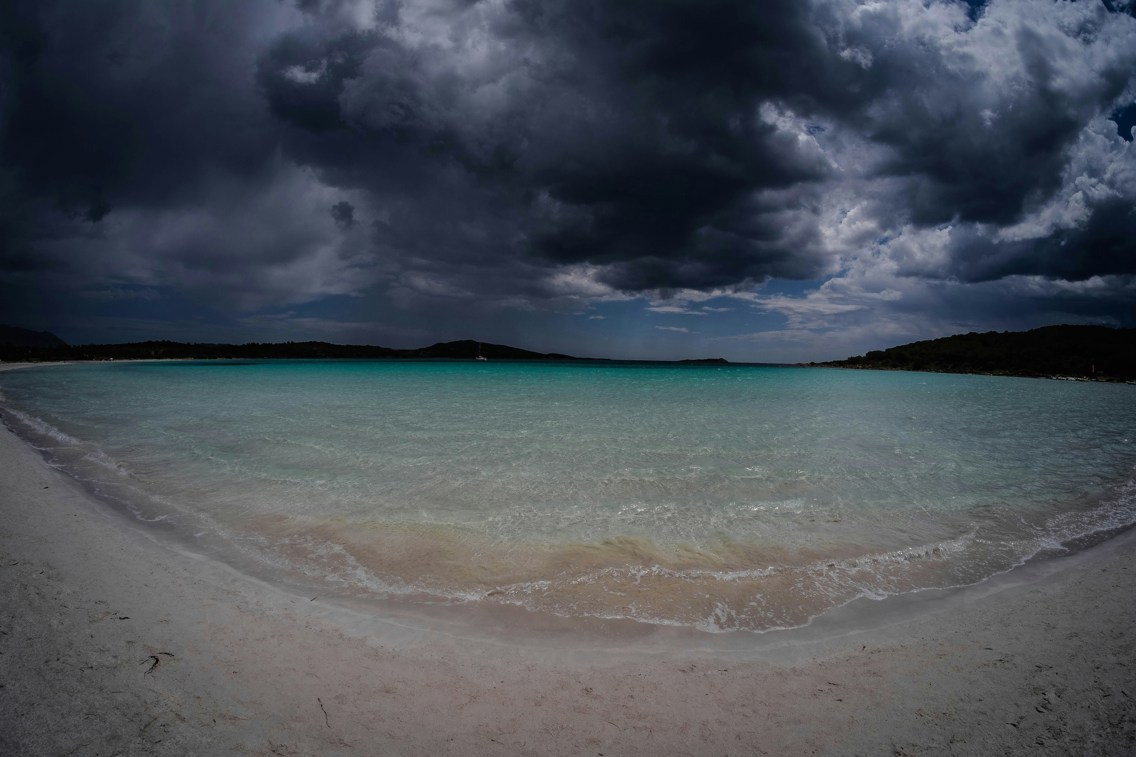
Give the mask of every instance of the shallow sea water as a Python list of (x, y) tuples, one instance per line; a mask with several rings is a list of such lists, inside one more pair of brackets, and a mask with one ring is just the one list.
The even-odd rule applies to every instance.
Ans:
[(146, 524), (250, 571), (355, 600), (386, 599), (429, 604), (505, 604), (565, 617), (616, 618), (717, 631), (795, 627), (854, 599), (976, 583), (1040, 555), (1062, 553), (1071, 542), (1136, 523), (1136, 389), (1130, 386), (987, 377), (749, 366), (411, 361), (198, 361), (50, 366), (0, 373), (0, 406), (13, 428), (96, 494)]

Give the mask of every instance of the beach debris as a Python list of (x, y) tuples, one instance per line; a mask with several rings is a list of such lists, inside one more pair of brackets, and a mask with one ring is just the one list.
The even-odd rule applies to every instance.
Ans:
[(330, 728), (329, 717), (327, 711), (322, 702), (321, 698), (317, 697), (317, 701), (323, 714), (325, 719), (325, 723), (326, 727)]
[(151, 674), (160, 664), (162, 656), (173, 658), (174, 654), (167, 652), (158, 652), (157, 654), (151, 655), (140, 664), (145, 664), (149, 661), (152, 661), (149, 668), (145, 672), (144, 674)]

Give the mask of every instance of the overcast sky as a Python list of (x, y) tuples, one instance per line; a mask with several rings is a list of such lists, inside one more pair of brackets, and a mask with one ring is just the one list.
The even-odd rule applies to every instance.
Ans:
[(589, 356), (645, 358), (725, 357), (741, 361), (822, 360), (961, 331), (1018, 330), (1057, 322), (1136, 326), (1136, 0), (240, 0), (0, 0), (0, 322), (53, 331), (70, 343), (156, 339), (223, 342), (311, 340), (413, 347), (461, 337)]

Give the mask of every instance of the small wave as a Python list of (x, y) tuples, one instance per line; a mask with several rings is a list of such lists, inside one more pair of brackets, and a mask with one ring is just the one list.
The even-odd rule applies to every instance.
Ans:
[(732, 627), (736, 627), (738, 622), (738, 618), (733, 610), (724, 604), (720, 603), (716, 603), (710, 615), (694, 625), (696, 629), (704, 632), (715, 633), (720, 633), (727, 632)]
[(69, 435), (47, 422), (37, 417), (16, 409), (9, 408), (7, 412), (28, 430), (59, 443), (74, 446), (78, 446), (82, 443), (77, 439)]
[(569, 570), (556, 575), (498, 585), (480, 598), (561, 616), (632, 620), (648, 624), (693, 627), (707, 632), (760, 631), (806, 625), (819, 615), (859, 598), (878, 599), (927, 587), (961, 583), (953, 573), (954, 559), (973, 545), (973, 533), (927, 545), (836, 560), (818, 560), (723, 570), (653, 564), (610, 565), (588, 570)]
[[(66, 450), (73, 450), (79, 453), (78, 461), (80, 468), (83, 463), (92, 464), (103, 470), (109, 471), (122, 478), (132, 476), (129, 468), (100, 449), (65, 432), (43, 419), (19, 410), (9, 408), (6, 412), (31, 436), (28, 440), (34, 447), (42, 451), (60, 453)], [(81, 480), (92, 480), (78, 470), (72, 474)], [(53, 461), (60, 467), (71, 470), (73, 465)]]
[(83, 460), (99, 466), (123, 478), (129, 477), (132, 475), (128, 467), (124, 464), (112, 458), (101, 450), (95, 449), (87, 452), (83, 457)]

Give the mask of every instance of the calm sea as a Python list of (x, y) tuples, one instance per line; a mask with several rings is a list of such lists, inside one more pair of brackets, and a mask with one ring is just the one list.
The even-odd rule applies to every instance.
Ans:
[(0, 373), (0, 407), (15, 430), (107, 502), (160, 531), (250, 570), (341, 596), (444, 604), (497, 603), (569, 617), (623, 618), (716, 631), (793, 627), (854, 599), (980, 582), (1038, 555), (1052, 555), (1136, 522), (1136, 388), (1130, 386), (971, 376), (740, 366), (378, 361), (199, 361), (52, 366)]

